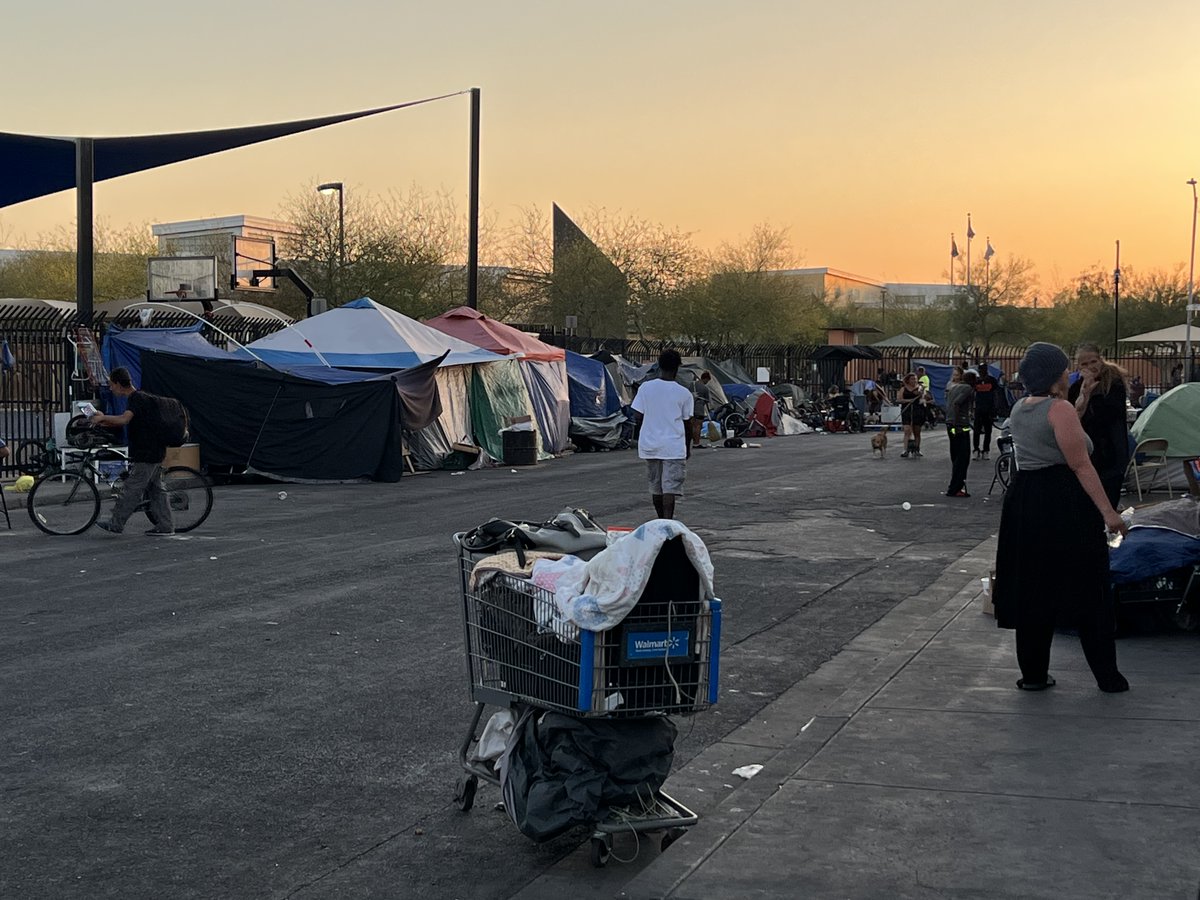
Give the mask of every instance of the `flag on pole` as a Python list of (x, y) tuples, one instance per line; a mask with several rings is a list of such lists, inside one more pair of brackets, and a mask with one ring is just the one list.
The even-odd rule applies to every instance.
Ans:
[(951, 258), (956, 258), (960, 255), (956, 243), (952, 235), (951, 251), (950, 252)]
[(968, 216), (968, 228), (966, 234), (968, 239), (972, 239), (976, 236), (971, 225), (970, 218)]
[(990, 237), (987, 242), (986, 250), (984, 256), (985, 260), (989, 260), (995, 255), (995, 251), (990, 243)]

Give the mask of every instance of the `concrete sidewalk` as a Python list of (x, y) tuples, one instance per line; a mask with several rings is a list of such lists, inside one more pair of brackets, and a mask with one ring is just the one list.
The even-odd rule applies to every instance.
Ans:
[[(1059, 685), (1040, 694), (1017, 691), (1013, 637), (982, 612), (980, 575), (988, 570), (993, 552), (990, 540), (965, 555), (927, 590), (904, 601), (829, 661), (670, 779), (667, 790), (705, 815), (697, 826), (641, 871), (617, 896), (628, 898), (889, 898), (910, 897), (1197, 898), (1200, 872), (1200, 637), (1162, 634), (1120, 640), (1117, 655), (1133, 690), (1118, 696), (1098, 692), (1075, 638), (1056, 636), (1051, 667)], [(735, 766), (763, 764), (762, 772), (745, 783), (730, 774)]]

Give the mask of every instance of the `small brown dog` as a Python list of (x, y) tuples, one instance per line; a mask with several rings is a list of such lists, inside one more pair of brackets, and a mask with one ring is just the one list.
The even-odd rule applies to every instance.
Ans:
[(886, 432), (881, 431), (872, 435), (870, 443), (871, 443), (872, 453), (878, 452), (881, 459), (886, 458), (886, 453), (888, 441), (888, 436)]

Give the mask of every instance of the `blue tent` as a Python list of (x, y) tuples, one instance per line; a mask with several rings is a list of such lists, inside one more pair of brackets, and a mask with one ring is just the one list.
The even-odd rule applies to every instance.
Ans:
[(620, 394), (612, 378), (603, 362), (567, 350), (566, 355), (570, 411), (571, 418), (602, 418), (613, 415), (621, 410)]
[(117, 325), (109, 325), (105, 332), (101, 348), (102, 360), (109, 371), (117, 367), (125, 367), (129, 372), (134, 385), (141, 385), (141, 350), (158, 350), (186, 356), (211, 359), (231, 359), (232, 355), (208, 342), (200, 333), (205, 323), (197, 322), (191, 326), (172, 328), (137, 328), (127, 329)]

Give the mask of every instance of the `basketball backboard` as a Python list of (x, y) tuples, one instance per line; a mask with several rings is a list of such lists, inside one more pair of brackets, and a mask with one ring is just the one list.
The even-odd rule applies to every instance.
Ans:
[(253, 278), (253, 271), (274, 269), (276, 265), (275, 244), (273, 238), (248, 237), (233, 235), (232, 240), (233, 277), (231, 286), (237, 290), (244, 290), (272, 292), (276, 290), (275, 278), (271, 277)]
[(152, 302), (176, 302), (182, 300), (213, 300), (217, 298), (217, 262), (215, 256), (175, 256), (171, 257), (153, 257), (148, 260), (148, 284), (147, 299)]

